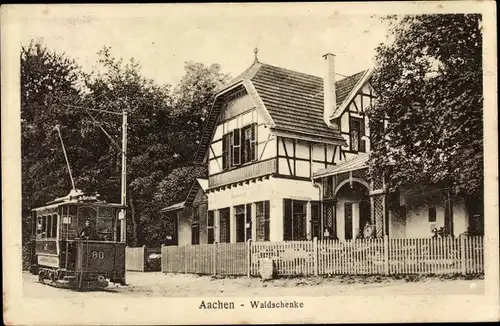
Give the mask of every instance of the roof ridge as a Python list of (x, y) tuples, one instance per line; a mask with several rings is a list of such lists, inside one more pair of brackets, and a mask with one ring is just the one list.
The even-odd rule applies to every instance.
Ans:
[[(287, 68), (282, 67), (274, 65), (261, 62), (260, 63), (264, 66), (268, 66), (297, 74), (299, 74), (303, 75), (320, 79), (323, 79), (323, 77), (322, 77), (308, 73), (298, 71)], [(369, 70), (371, 69), (367, 68), (350, 75), (346, 76), (344, 75), (345, 77), (341, 79), (336, 81), (336, 83), (359, 74), (364, 73)]]

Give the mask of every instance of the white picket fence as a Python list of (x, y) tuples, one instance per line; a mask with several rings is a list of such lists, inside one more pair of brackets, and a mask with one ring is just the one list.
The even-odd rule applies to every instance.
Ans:
[(458, 238), (398, 239), (379, 238), (375, 239), (363, 239), (346, 241), (332, 240), (265, 242), (229, 243), (179, 246), (163, 246), (161, 250), (162, 254), (162, 272), (181, 273), (236, 275), (259, 275), (259, 263), (263, 257), (273, 260), (277, 275), (334, 275), (419, 274), (484, 274), (484, 261), (483, 236), (469, 237), (462, 236)]

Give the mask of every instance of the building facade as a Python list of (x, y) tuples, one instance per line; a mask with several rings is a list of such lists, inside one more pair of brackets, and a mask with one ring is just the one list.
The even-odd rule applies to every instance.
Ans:
[[(433, 229), (443, 226), (456, 235), (473, 229), (478, 233), (482, 232), (482, 205), (469, 205), (464, 201), (451, 200), (447, 192), (440, 188), (402, 189), (395, 194), (388, 195), (384, 180), (369, 179), (367, 164), (371, 147), (369, 123), (364, 111), (376, 100), (376, 94), (370, 83), (372, 71), (366, 70), (336, 81), (334, 54), (326, 54), (325, 59), (324, 78), (309, 75), (261, 63), (256, 59), (252, 66), (218, 92), (210, 112), (195, 159), (195, 163), (208, 165), (208, 179), (205, 186), (194, 187), (200, 193), (195, 196), (192, 192), (184, 205), (177, 204), (178, 244), (224, 242), (305, 240), (329, 238), (347, 240), (362, 237), (407, 237), (414, 238), (431, 237)], [(206, 213), (193, 211), (191, 202), (206, 209)]]

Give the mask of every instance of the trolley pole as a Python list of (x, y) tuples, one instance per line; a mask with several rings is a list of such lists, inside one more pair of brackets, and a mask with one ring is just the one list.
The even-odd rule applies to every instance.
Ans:
[[(127, 111), (123, 110), (122, 135), (122, 164), (121, 187), (121, 205), (126, 207), (127, 199), (126, 193), (127, 171), (126, 159), (127, 151)], [(126, 242), (126, 209), (122, 208), (121, 220), (120, 229), (121, 232), (120, 239), (122, 242)]]

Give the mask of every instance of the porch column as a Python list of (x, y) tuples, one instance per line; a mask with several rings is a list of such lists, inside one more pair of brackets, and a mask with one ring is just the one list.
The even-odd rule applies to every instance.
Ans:
[[(329, 239), (337, 237), (337, 229), (336, 212), (336, 208), (337, 200), (329, 200), (327, 201), (323, 201), (322, 230), (322, 238), (327, 238)], [(328, 229), (328, 235), (327, 231)]]
[(386, 232), (384, 223), (385, 219), (385, 194), (381, 193), (383, 194), (378, 194), (371, 197), (372, 207), (372, 212), (373, 220), (375, 227), (375, 233), (377, 238), (383, 237)]
[(311, 205), (311, 201), (309, 201), (307, 202), (306, 211), (306, 239), (311, 240), (312, 240), (311, 233), (311, 224), (312, 220)]

